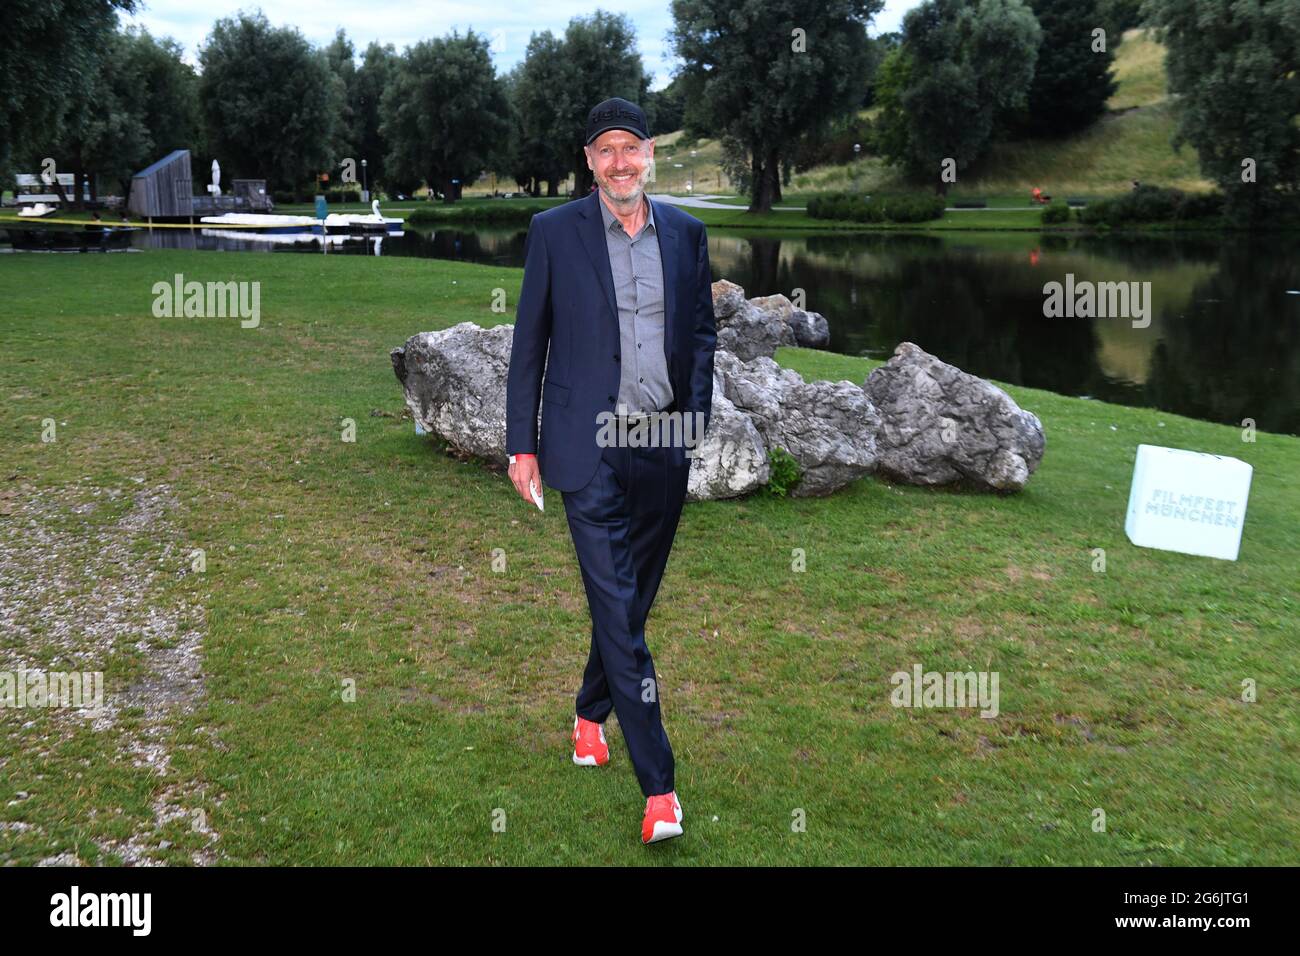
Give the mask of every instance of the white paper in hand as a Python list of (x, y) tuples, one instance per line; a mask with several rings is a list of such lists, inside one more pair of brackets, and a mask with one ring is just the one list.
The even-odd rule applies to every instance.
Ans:
[(544, 505), (542, 496), (540, 490), (535, 482), (530, 482), (529, 489), (534, 502), (540, 510), (544, 512)]

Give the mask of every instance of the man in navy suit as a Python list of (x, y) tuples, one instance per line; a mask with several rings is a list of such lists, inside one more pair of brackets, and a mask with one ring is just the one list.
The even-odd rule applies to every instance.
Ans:
[(592, 620), (591, 644), (572, 731), (575, 764), (600, 766), (610, 759), (602, 725), (614, 710), (647, 804), (642, 827), (643, 844), (681, 835), (682, 809), (675, 792), (673, 753), (661, 721), (658, 684), (643, 630), (667, 561), (686, 494), (693, 448), (701, 441), (710, 416), (716, 338), (706, 231), (701, 222), (670, 205), (649, 200), (644, 191), (653, 167), (654, 145), (641, 108), (615, 97), (595, 106), (588, 115), (585, 153), (599, 190), (533, 217), (526, 240), (525, 271), (516, 318), (507, 389), (507, 441), (511, 481), (527, 503), (543, 481), (560, 491), (582, 574)]

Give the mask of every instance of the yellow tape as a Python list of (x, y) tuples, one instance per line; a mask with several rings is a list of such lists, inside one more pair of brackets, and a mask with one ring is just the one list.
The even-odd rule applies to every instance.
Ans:
[(97, 223), (90, 220), (81, 220), (0, 216), (0, 223), (11, 223), (26, 224), (35, 223), (60, 224), (108, 228), (136, 227), (142, 229), (162, 229), (167, 228), (190, 229), (236, 229), (240, 228), (263, 229), (269, 227), (259, 224), (228, 224), (206, 223), (187, 224), (179, 223), (154, 223), (150, 225), (147, 221), (111, 222), (105, 220)]

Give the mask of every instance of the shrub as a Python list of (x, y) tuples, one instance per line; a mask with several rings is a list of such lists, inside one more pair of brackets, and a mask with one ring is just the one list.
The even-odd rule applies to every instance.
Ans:
[(1223, 215), (1223, 197), (1221, 193), (1197, 194), (1188, 195), (1181, 190), (1148, 185), (1142, 185), (1128, 193), (1092, 203), (1080, 210), (1080, 221), (1095, 225), (1119, 226), (1132, 223), (1167, 222), (1211, 218)]
[(800, 470), (796, 459), (783, 448), (778, 447), (769, 451), (768, 456), (771, 469), (771, 475), (767, 488), (768, 495), (784, 497), (788, 491), (797, 485), (801, 477)]
[(933, 194), (904, 194), (899, 196), (881, 197), (882, 218), (898, 223), (926, 221), (941, 218), (946, 206), (946, 197)]
[(551, 207), (545, 205), (530, 203), (502, 202), (490, 204), (469, 205), (433, 203), (423, 204), (407, 215), (407, 221), (414, 224), (427, 223), (472, 222), (486, 223), (505, 222), (528, 222), (535, 214)]
[(877, 195), (866, 197), (845, 193), (814, 197), (808, 202), (807, 209), (808, 215), (813, 218), (865, 222), (885, 222), (906, 223), (927, 221), (941, 217), (946, 204), (945, 197), (932, 194), (917, 194)]
[(1153, 222), (1172, 220), (1185, 195), (1180, 189), (1166, 189), (1156, 186), (1141, 185), (1126, 196), (1124, 206), (1127, 218), (1132, 221)]
[(1224, 207), (1224, 195), (1218, 191), (1209, 193), (1186, 195), (1176, 211), (1177, 218), (1181, 220), (1194, 220), (1219, 217), (1223, 215)]
[(1043, 209), (1041, 217), (1041, 221), (1043, 225), (1066, 223), (1070, 220), (1070, 208), (1065, 202), (1055, 202)]

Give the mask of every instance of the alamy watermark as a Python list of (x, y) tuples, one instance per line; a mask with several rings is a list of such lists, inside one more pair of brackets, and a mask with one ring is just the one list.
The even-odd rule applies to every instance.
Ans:
[(1064, 284), (1053, 281), (1043, 285), (1044, 296), (1043, 315), (1049, 318), (1131, 318), (1133, 328), (1147, 328), (1151, 321), (1151, 282), (1094, 282), (1087, 280), (1076, 282), (1073, 273), (1066, 273)]
[(68, 892), (55, 893), (50, 898), (51, 910), (48, 923), (53, 927), (129, 927), (135, 937), (150, 936), (152, 899), (150, 892), (82, 892), (75, 883)]
[(260, 281), (241, 281), (215, 282), (185, 281), (183, 274), (176, 273), (171, 283), (160, 281), (154, 284), (151, 290), (154, 296), (152, 311), (155, 317), (217, 318), (240, 317), (242, 328), (256, 328), (260, 323)]
[(22, 669), (17, 671), (0, 671), (0, 708), (59, 707), (98, 709), (103, 705), (103, 672), (52, 672)]
[(895, 686), (891, 694), (891, 703), (896, 707), (927, 708), (965, 708), (979, 706), (981, 718), (993, 718), (999, 714), (999, 672), (923, 672), (920, 663), (913, 665), (912, 672), (896, 671), (889, 680)]
[(596, 415), (598, 427), (596, 439), (598, 447), (685, 447), (690, 455), (702, 440), (705, 429), (705, 415), (699, 411), (654, 411), (629, 419), (626, 405), (619, 404), (616, 412), (602, 411)]

